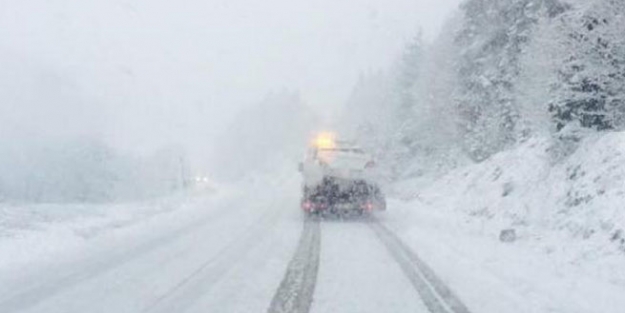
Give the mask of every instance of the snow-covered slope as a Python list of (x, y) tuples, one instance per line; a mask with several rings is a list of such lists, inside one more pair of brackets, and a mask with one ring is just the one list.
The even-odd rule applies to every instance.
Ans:
[(625, 227), (625, 215), (622, 211), (622, 204), (625, 199), (625, 133), (613, 133), (603, 136), (596, 136), (583, 141), (576, 152), (557, 164), (552, 164), (550, 151), (553, 147), (548, 140), (532, 140), (515, 149), (501, 153), (487, 161), (458, 170), (446, 176), (421, 193), (422, 198), (442, 210), (456, 210), (483, 222), (485, 232), (494, 234), (502, 228), (516, 227), (523, 238), (530, 240), (539, 240), (552, 231), (568, 237), (574, 242), (593, 242), (605, 252), (625, 248), (622, 231)]
[[(513, 302), (492, 299), (465, 282), (492, 279), (508, 286), (500, 290), (502, 299), (507, 289), (515, 296), (522, 308), (538, 312), (620, 312), (620, 295), (625, 289), (625, 187), (625, 133), (616, 132), (587, 138), (581, 142), (573, 153), (564, 158), (556, 159), (553, 142), (544, 138), (529, 140), (515, 149), (502, 152), (481, 163), (462, 167), (424, 187), (423, 182), (400, 186), (405, 200), (392, 202), (386, 220), (433, 263), (471, 304), (471, 297), (475, 300), (473, 305), (489, 311), (505, 310)], [(517, 236), (515, 241), (506, 243), (499, 240), (500, 232), (505, 229), (515, 229)]]

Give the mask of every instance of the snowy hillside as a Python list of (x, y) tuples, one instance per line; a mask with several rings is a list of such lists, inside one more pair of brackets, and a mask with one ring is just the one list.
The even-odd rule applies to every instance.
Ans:
[[(624, 91), (625, 81), (623, 39), (625, 6), (623, 1), (599, 0), (586, 1), (568, 0), (468, 0), (463, 2), (436, 40), (429, 44), (417, 40), (407, 45), (385, 85), (376, 82), (375, 75), (359, 82), (346, 109), (346, 117), (358, 106), (369, 111), (374, 107), (386, 114), (383, 122), (364, 117), (350, 120), (350, 126), (359, 139), (384, 143), (379, 149), (394, 182), (387, 189), (397, 211), (387, 216), (416, 247), (427, 248), (433, 264), (445, 264), (445, 252), (455, 258), (460, 251), (467, 263), (490, 269), (529, 299), (520, 300), (519, 307), (535, 302), (530, 312), (617, 312), (615, 299), (625, 285), (625, 219), (622, 204), (625, 200)], [(493, 312), (505, 312), (508, 305), (487, 304), (483, 294), (477, 304), (484, 308), (490, 305)], [(549, 298), (572, 302), (566, 307), (549, 305)], [(447, 277), (462, 284), (461, 273)], [(530, 269), (533, 263), (543, 263), (542, 270)], [(440, 271), (448, 271), (454, 266), (448, 262)]]
[[(531, 139), (514, 149), (502, 152), (481, 163), (459, 168), (425, 187), (404, 182), (399, 190), (406, 202), (398, 203), (403, 215), (417, 224), (430, 222), (440, 227), (439, 231), (451, 232), (458, 236), (485, 237), (492, 242), (498, 242), (501, 230), (512, 229), (516, 230), (517, 240), (509, 245), (532, 251), (547, 259), (552, 266), (573, 266), (586, 272), (596, 279), (625, 287), (625, 216), (622, 211), (625, 195), (625, 133), (618, 132), (593, 136), (581, 142), (577, 150), (563, 160), (553, 160), (554, 145), (549, 139)], [(418, 227), (406, 223), (406, 229)]]

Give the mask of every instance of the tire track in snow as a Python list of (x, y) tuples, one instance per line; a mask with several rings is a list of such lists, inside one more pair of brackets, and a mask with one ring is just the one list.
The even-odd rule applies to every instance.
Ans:
[(370, 226), (384, 246), (400, 266), (402, 270), (421, 297), (422, 300), (431, 313), (470, 313), (469, 310), (434, 272), (426, 263), (392, 232), (374, 218), (371, 219)]
[(313, 298), (319, 265), (320, 247), (320, 227), (318, 218), (307, 218), (304, 225), (298, 246), (294, 255), (288, 266), (286, 273), (271, 302), (268, 313), (305, 313), (309, 312)]

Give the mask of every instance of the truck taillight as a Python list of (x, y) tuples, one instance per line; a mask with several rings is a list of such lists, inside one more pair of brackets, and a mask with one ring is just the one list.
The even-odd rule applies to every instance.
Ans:
[(371, 202), (368, 202), (363, 205), (362, 206), (363, 209), (369, 212), (373, 211), (374, 206), (373, 205)]
[(302, 203), (302, 209), (306, 210), (304, 211), (309, 211), (313, 208), (313, 204), (309, 201), (305, 201), (307, 202)]

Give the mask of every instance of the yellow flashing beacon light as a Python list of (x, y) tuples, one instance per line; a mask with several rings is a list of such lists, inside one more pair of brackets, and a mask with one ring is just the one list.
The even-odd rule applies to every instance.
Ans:
[(336, 148), (336, 145), (335, 134), (328, 132), (323, 132), (318, 134), (314, 140), (313, 144), (315, 148), (320, 149), (332, 149)]

